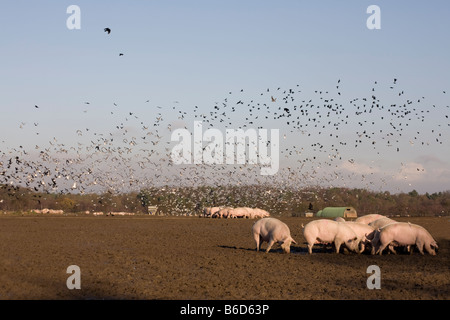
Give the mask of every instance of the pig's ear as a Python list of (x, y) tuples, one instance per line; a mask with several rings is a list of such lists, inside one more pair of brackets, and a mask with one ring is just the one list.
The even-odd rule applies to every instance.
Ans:
[(292, 243), (297, 244), (297, 243), (292, 237), (291, 239)]

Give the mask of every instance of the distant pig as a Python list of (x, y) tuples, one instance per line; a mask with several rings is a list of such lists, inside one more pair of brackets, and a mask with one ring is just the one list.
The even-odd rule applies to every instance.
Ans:
[(290, 247), (291, 243), (297, 244), (295, 240), (291, 237), (289, 228), (286, 224), (279, 220), (275, 218), (262, 218), (254, 223), (252, 227), (253, 236), (256, 243), (256, 250), (259, 251), (261, 246), (262, 242), (268, 242), (268, 246), (265, 253), (269, 252), (274, 243), (280, 244), (282, 249), (285, 253), (290, 253)]
[(371, 222), (381, 218), (384, 218), (385, 216), (378, 214), (368, 214), (357, 218), (355, 221), (358, 222), (366, 224), (372, 223)]
[(314, 244), (323, 244), (334, 243), (336, 249), (336, 253), (339, 253), (340, 245), (345, 244), (348, 249), (352, 251), (357, 251), (358, 247), (357, 235), (347, 224), (346, 222), (338, 222), (326, 219), (320, 219), (309, 222), (303, 229), (303, 234), (308, 244), (308, 250), (309, 254), (312, 254), (312, 248)]
[(387, 225), (392, 223), (396, 223), (397, 221), (394, 220), (386, 217), (385, 217), (372, 221), (373, 222), (369, 223), (369, 226), (371, 226), (376, 229), (382, 228)]
[(379, 240), (380, 245), (376, 253), (382, 254), (382, 252), (387, 246), (392, 245), (407, 246), (412, 245), (416, 245), (419, 251), (423, 255), (424, 253), (423, 248), (431, 255), (436, 255), (435, 249), (437, 249), (438, 245), (429, 232), (421, 226), (414, 224), (402, 222), (390, 224), (380, 229)]

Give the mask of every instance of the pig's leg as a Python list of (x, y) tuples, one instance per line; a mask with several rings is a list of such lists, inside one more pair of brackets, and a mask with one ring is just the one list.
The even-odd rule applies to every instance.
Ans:
[(377, 248), (372, 242), (371, 255), (375, 255), (377, 251)]
[(316, 239), (313, 239), (310, 235), (306, 235), (305, 237), (306, 243), (307, 241), (308, 253), (311, 254), (312, 254), (312, 249), (314, 245), (314, 244), (316, 241)]
[(413, 254), (414, 248), (413, 246), (408, 245), (407, 248), (407, 250), (411, 256)]
[(364, 252), (365, 248), (364, 242), (362, 240), (359, 245), (360, 247), (360, 251), (359, 249), (358, 254), (360, 254)]
[(379, 243), (378, 239), (374, 238), (374, 240), (372, 240), (371, 244), (372, 248), (371, 250), (371, 254), (374, 255), (377, 253), (377, 248), (379, 248)]
[(342, 242), (337, 241), (336, 240), (334, 244), (335, 244), (336, 253), (338, 254), (340, 249), (341, 243)]
[[(416, 245), (419, 251), (423, 256), (424, 254), (424, 250), (423, 252), (424, 244), (425, 243), (419, 242), (417, 243), (416, 244)], [(428, 249), (427, 250), (429, 253)]]
[(388, 247), (391, 253), (392, 252), (393, 254), (397, 254), (395, 250), (393, 245), (391, 243)]
[(385, 244), (382, 243), (379, 247), (376, 253), (377, 254), (382, 255), (382, 252), (386, 247), (389, 243)]
[(266, 248), (266, 253), (268, 253), (273, 245), (275, 241), (271, 238), (270, 238), (267, 249)]
[(252, 236), (254, 236), (254, 238), (256, 245), (256, 251), (258, 252), (260, 250), (261, 242), (261, 238), (259, 234), (256, 233)]
[(309, 254), (312, 254), (312, 248), (314, 244), (315, 243), (308, 243), (308, 250)]

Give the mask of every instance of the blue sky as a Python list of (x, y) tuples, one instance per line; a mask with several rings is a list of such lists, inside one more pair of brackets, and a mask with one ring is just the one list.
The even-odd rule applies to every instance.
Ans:
[[(227, 99), (227, 111), (240, 100), (251, 105), (269, 103), (272, 115), (265, 122), (263, 109), (250, 114), (247, 107), (226, 115), (234, 121), (228, 127), (240, 127), (245, 117), (253, 119), (253, 125), (280, 129), (285, 136), (286, 148), (293, 150), (304, 149), (297, 157), (282, 153), (283, 165), (293, 166), (306, 158), (313, 159), (300, 172), (310, 180), (304, 184), (342, 185), (396, 191), (434, 192), (450, 189), (449, 130), (450, 80), (449, 43), (448, 39), (450, 3), (444, 1), (231, 1), (9, 1), (2, 5), (0, 16), (1, 49), (0, 104), (2, 124), (0, 131), (0, 147), (6, 158), (18, 150), (30, 156), (45, 148), (57, 151), (50, 141), (68, 147), (87, 146), (101, 134), (124, 138), (128, 143), (142, 134), (147, 123), (151, 127), (159, 116), (163, 117), (160, 130), (149, 137), (161, 136), (165, 143), (171, 139), (167, 124), (192, 126), (196, 114), (211, 115), (216, 104), (221, 105)], [(340, 138), (329, 138), (335, 128), (328, 126), (319, 132), (311, 125), (306, 127), (307, 134), (302, 134), (272, 116), (278, 107), (305, 105), (311, 99), (316, 106), (324, 106), (324, 96), (342, 105), (343, 114), (329, 120), (341, 124)], [(357, 104), (362, 108), (363, 98), (370, 98), (374, 93), (382, 106), (407, 104), (412, 114), (424, 114), (426, 121), (401, 119), (382, 111), (373, 116), (365, 115), (355, 116), (356, 107), (349, 101), (359, 97)], [(81, 30), (68, 30), (66, 8), (73, 3), (81, 8)], [(374, 3), (381, 8), (381, 30), (368, 30), (366, 8)], [(357, 123), (371, 118), (374, 124), (366, 123), (366, 130), (375, 133), (358, 150), (350, 146), (362, 129)], [(393, 122), (405, 129), (389, 147), (387, 142)], [(289, 104), (283, 105), (281, 92), (290, 89), (301, 90)], [(335, 145), (340, 145), (341, 162), (328, 163)], [(270, 104), (268, 97), (278, 93), (278, 104)], [(316, 142), (323, 144), (328, 152), (312, 147)], [(346, 126), (341, 121), (345, 113), (350, 116)], [(223, 123), (215, 122), (216, 127), (223, 130)], [(111, 169), (98, 165), (99, 172)], [(324, 108), (321, 125), (326, 125)], [(413, 139), (418, 131), (421, 135), (418, 141)], [(186, 112), (186, 117), (179, 119), (180, 112)], [(102, 30), (111, 27), (109, 36)], [(240, 175), (232, 181), (240, 182)]]

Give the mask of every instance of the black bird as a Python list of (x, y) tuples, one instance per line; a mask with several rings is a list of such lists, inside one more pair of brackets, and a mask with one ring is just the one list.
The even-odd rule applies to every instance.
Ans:
[(119, 53), (119, 56), (123, 56), (124, 54), (123, 53)]
[(109, 35), (111, 31), (111, 29), (110, 28), (104, 28), (104, 31), (108, 33)]

